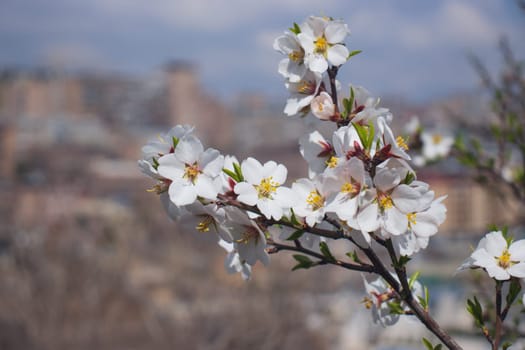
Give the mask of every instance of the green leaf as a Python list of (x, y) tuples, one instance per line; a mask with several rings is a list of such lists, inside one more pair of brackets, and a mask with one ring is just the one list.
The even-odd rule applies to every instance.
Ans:
[(419, 302), (424, 309), (427, 310), (429, 306), (429, 291), (427, 287), (425, 286), (423, 287), (424, 297), (418, 297)]
[(288, 29), (293, 33), (297, 35), (297, 34), (301, 33), (301, 30), (298, 24), (294, 22), (293, 25), (294, 26)]
[(400, 256), (397, 262), (394, 262), (394, 268), (403, 268), (411, 259), (410, 257), (403, 255), (401, 256)]
[(363, 263), (361, 259), (358, 256), (356, 252), (357, 251), (351, 251), (353, 252), (348, 252), (345, 254), (355, 262), (359, 264), (361, 264)]
[(152, 159), (153, 165), (153, 167), (156, 171), (158, 168), (159, 164), (158, 160), (154, 157)]
[(508, 341), (506, 342), (502, 345), (502, 349), (505, 350), (509, 349), (512, 345), (512, 343)]
[(472, 315), (477, 326), (481, 328), (484, 324), (483, 317), (483, 312), (482, 307), (477, 298), (474, 296), (473, 300), (469, 299), (467, 301), (467, 311)]
[(352, 124), (357, 132), (360, 139), (362, 145), (366, 148), (365, 144), (366, 145), (369, 143), (368, 138), (368, 131), (366, 127), (359, 124), (352, 123)]
[(422, 340), (423, 344), (425, 345), (426, 349), (430, 350), (434, 350), (434, 347), (432, 343), (427, 339), (423, 337)]
[(391, 301), (393, 302), (388, 302), (387, 304), (389, 308), (390, 313), (392, 314), (396, 314), (403, 315), (405, 312), (401, 306), (399, 301)]
[(327, 260), (332, 262), (336, 261), (335, 257), (332, 254), (326, 242), (320, 242), (319, 245), (320, 250), (323, 255)]
[(299, 239), (303, 235), (305, 231), (303, 230), (297, 230), (291, 234), (286, 240), (290, 240), (291, 241)]
[(241, 182), (244, 181), (244, 177), (242, 173), (241, 167), (238, 163), (234, 162), (233, 161), (233, 165), (235, 173), (236, 174), (238, 179), (237, 182)]
[(222, 169), (224, 173), (231, 177), (231, 178), (237, 182), (240, 182), (238, 178), (237, 174), (230, 170), (225, 168)]
[(294, 254), (293, 257), (298, 263), (292, 268), (292, 272), (293, 271), (300, 269), (307, 269), (311, 267), (316, 265), (317, 264), (308, 257), (307, 256), (298, 254)]
[(423, 343), (428, 350), (441, 350), (442, 348), (442, 344), (439, 344), (434, 347), (432, 343), (427, 339), (423, 337), (422, 340)]
[(295, 226), (301, 226), (301, 225), (297, 219), (293, 210), (292, 208), (291, 211), (291, 215), (292, 213), (290, 220), (291, 223)]
[(351, 113), (355, 100), (355, 93), (353, 87), (350, 87), (350, 93), (349, 106), (350, 106), (349, 110)]
[(355, 56), (362, 52), (362, 50), (355, 50), (351, 52), (350, 52), (347, 58), (347, 60), (354, 56)]
[(412, 289), (413, 285), (419, 276), (420, 274), (419, 272), (415, 272), (410, 278), (408, 282), (409, 286), (410, 289), (411, 287)]
[(512, 279), (510, 285), (506, 299), (507, 305), (512, 305), (518, 296), (522, 288), (520, 283), (518, 279)]
[(408, 185), (412, 183), (415, 179), (415, 174), (409, 171), (408, 171), (405, 178), (402, 182), (404, 184)]
[(180, 140), (174, 136), (172, 138), (173, 147), (175, 150)]

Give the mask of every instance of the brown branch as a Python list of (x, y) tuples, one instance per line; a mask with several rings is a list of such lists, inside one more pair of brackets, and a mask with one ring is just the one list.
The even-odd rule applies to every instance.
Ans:
[(292, 246), (279, 243), (276, 242), (271, 239), (267, 239), (267, 243), (273, 246), (276, 249), (270, 249), (268, 253), (276, 253), (281, 250), (293, 251), (302, 253), (316, 258), (321, 260), (315, 264), (319, 265), (323, 265), (330, 264), (335, 265), (351, 270), (363, 272), (373, 273), (377, 273), (376, 269), (374, 266), (367, 264), (360, 264), (360, 265), (348, 263), (337, 259), (328, 259), (323, 255), (314, 251), (307, 249), (303, 247), (299, 244)]

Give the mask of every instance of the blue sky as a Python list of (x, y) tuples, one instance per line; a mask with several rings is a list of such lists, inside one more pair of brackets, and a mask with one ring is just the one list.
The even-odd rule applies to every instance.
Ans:
[(168, 60), (179, 59), (193, 61), (199, 69), (201, 82), (210, 93), (229, 98), (240, 92), (261, 92), (275, 97), (287, 94), (276, 68), (281, 56), (272, 49), (272, 40), (294, 22), (302, 22), (309, 14), (324, 15), (345, 19), (352, 33), (346, 42), (351, 50), (360, 49), (364, 52), (342, 68), (340, 78), (343, 84), (352, 83), (365, 86), (377, 95), (400, 95), (410, 100), (421, 101), (476, 88), (478, 81), (466, 58), (467, 53), (473, 53), (481, 57), (491, 69), (496, 70), (500, 61), (496, 43), (502, 34), (506, 34), (519, 57), (525, 58), (525, 12), (519, 10), (514, 1), (478, 0), (409, 1), (373, 0), (273, 0), (259, 1), (237, 0), (222, 1), (216, 0), (2, 0), (0, 7), (0, 66), (30, 66), (58, 62), (72, 68), (94, 68), (138, 74), (149, 74)]

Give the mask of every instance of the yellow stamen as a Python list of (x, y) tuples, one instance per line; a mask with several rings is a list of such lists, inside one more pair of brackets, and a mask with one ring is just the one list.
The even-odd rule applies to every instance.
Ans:
[(513, 265), (514, 263), (515, 262), (511, 261), (511, 256), (507, 249), (502, 253), (502, 255), (501, 256), (497, 258), (498, 264), (501, 267), (505, 269), (506, 269)]
[(410, 228), (412, 226), (410, 225), (415, 225), (416, 223), (416, 213), (410, 213), (408, 215), (407, 213), (408, 224)]
[(167, 191), (169, 187), (166, 183), (162, 182), (159, 182), (151, 188), (146, 190), (148, 192), (153, 193), (160, 194)]
[(433, 144), (439, 144), (442, 140), (443, 139), (442, 135), (438, 134), (434, 134), (433, 136), (432, 134), (432, 140)]
[(396, 139), (396, 143), (398, 147), (406, 151), (410, 148), (408, 146), (406, 142), (406, 141), (402, 136), (398, 136)]
[(255, 187), (258, 193), (258, 197), (261, 198), (271, 198), (272, 193), (274, 193), (279, 186), (279, 184), (273, 181), (271, 175), (270, 177), (262, 179), (259, 185), (255, 185)]
[(302, 94), (310, 95), (314, 93), (315, 89), (315, 84), (309, 81), (301, 81), (297, 87), (297, 91)]
[(314, 211), (318, 210), (324, 206), (324, 199), (319, 193), (317, 190), (312, 190), (307, 197), (306, 202), (310, 205), (311, 205), (313, 211)]
[(368, 297), (364, 297), (364, 299), (362, 301), (363, 304), (365, 305), (366, 309), (371, 309), (373, 305), (373, 301)]
[(234, 241), (237, 243), (247, 244), (254, 239), (256, 244), (257, 243), (260, 237), (259, 232), (255, 227), (249, 226), (245, 226), (246, 231), (243, 233), (241, 238)]
[(199, 168), (197, 163), (191, 164), (193, 165), (187, 164), (185, 166), (185, 172), (183, 176), (185, 178), (189, 180), (190, 182), (195, 183), (196, 180), (198, 176), (201, 172)]
[(290, 60), (296, 62), (300, 62), (303, 60), (304, 56), (304, 52), (302, 51), (294, 51), (290, 53), (289, 52), (288, 56)]
[(323, 36), (319, 38), (314, 42), (315, 47), (314, 50), (317, 53), (325, 55), (328, 47), (328, 43), (325, 37)]
[(383, 193), (380, 193), (378, 196), (378, 201), (380, 206), (383, 210), (392, 208), (394, 206), (392, 198), (387, 194)]
[(210, 215), (200, 215), (204, 218), (203, 219), (201, 222), (200, 221), (196, 227), (197, 231), (205, 233), (210, 231), (210, 226), (215, 223), (214, 218)]
[(327, 167), (330, 168), (335, 168), (337, 166), (338, 162), (338, 158), (334, 157), (336, 156), (331, 156), (326, 162)]

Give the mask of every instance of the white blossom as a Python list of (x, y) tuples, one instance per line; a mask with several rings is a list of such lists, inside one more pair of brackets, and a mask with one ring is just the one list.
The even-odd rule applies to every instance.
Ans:
[(525, 278), (525, 239), (516, 241), (510, 243), (506, 240), (501, 231), (492, 231), (484, 236), (480, 241), (471, 256), (465, 260), (458, 270), (462, 270), (468, 268), (482, 268), (493, 278), (497, 280), (507, 280), (512, 277)]
[(328, 205), (334, 197), (337, 190), (335, 181), (329, 177), (317, 176), (312, 180), (304, 178), (296, 181), (292, 184), (292, 190), (298, 198), (297, 202), (293, 207), (294, 213), (300, 217), (305, 218), (307, 225), (312, 227), (316, 224), (322, 222), (326, 212)]
[(320, 132), (316, 130), (308, 134), (303, 135), (299, 140), (300, 148), (300, 152), (303, 158), (307, 161), (309, 177), (312, 178), (321, 173), (328, 167), (334, 167), (337, 165), (337, 161), (332, 144), (325, 139)]
[(330, 95), (327, 92), (323, 91), (311, 101), (310, 106), (312, 114), (318, 118), (322, 120), (330, 120), (334, 116), (335, 112), (335, 106)]
[(300, 81), (296, 82), (287, 81), (285, 84), (290, 93), (290, 97), (288, 98), (285, 106), (284, 113), (289, 116), (293, 116), (301, 113), (305, 114), (309, 112), (311, 102), (317, 94), (322, 79), (320, 74), (311, 72), (307, 72)]
[(434, 160), (445, 157), (448, 155), (452, 147), (454, 140), (451, 136), (437, 132), (431, 132), (423, 131), (421, 134), (421, 139), (423, 143), (422, 154), (425, 159), (430, 160)]
[(339, 66), (346, 62), (350, 51), (342, 44), (349, 32), (347, 25), (341, 21), (328, 19), (323, 17), (310, 16), (300, 27), (301, 31), (297, 36), (304, 50), (306, 55), (304, 59), (305, 63), (312, 72), (324, 73), (328, 68), (328, 64)]
[(305, 53), (296, 35), (288, 32), (276, 38), (273, 45), (274, 49), (287, 56), (287, 57), (281, 60), (278, 67), (278, 72), (292, 83), (299, 82), (305, 74), (307, 70), (304, 60)]
[(226, 219), (223, 224), (225, 228), (233, 239), (234, 247), (238, 254), (241, 262), (245, 262), (252, 266), (259, 260), (266, 266), (269, 262), (269, 256), (265, 249), (266, 249), (266, 239), (264, 234), (260, 229), (249, 217), (245, 212), (235, 207), (226, 207)]
[(208, 149), (204, 151), (202, 144), (195, 136), (189, 136), (180, 140), (174, 152), (159, 158), (158, 173), (166, 179), (172, 180), (169, 186), (169, 195), (172, 202), (179, 207), (193, 203), (199, 196), (206, 199), (215, 199), (220, 189), (221, 184), (219, 175), (222, 171), (224, 158), (216, 149)]
[(272, 161), (266, 162), (263, 166), (255, 158), (248, 158), (242, 162), (241, 167), (245, 181), (238, 183), (234, 189), (239, 201), (248, 205), (256, 206), (266, 218), (280, 220), (284, 213), (294, 205), (295, 201), (295, 197), (292, 191), (288, 188), (282, 186), (286, 180), (287, 170), (285, 166)]

